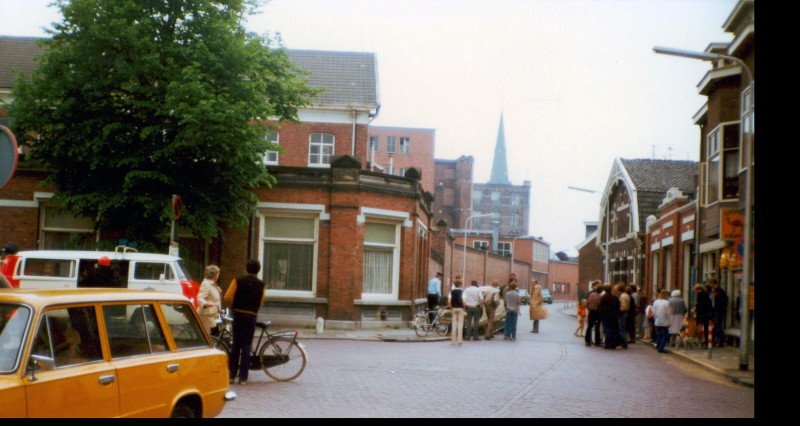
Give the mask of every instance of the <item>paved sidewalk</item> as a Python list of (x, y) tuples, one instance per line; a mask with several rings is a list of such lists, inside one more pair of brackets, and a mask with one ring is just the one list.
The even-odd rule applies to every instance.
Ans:
[[(748, 370), (744, 371), (740, 370), (740, 351), (738, 347), (726, 346), (722, 348), (704, 349), (700, 348), (684, 349), (669, 348), (669, 356), (678, 356), (690, 361), (701, 365), (716, 373), (720, 374), (737, 383), (750, 387), (754, 387), (754, 355), (750, 355), (749, 359)], [(395, 328), (346, 330), (325, 329), (322, 334), (317, 334), (314, 328), (298, 329), (298, 339), (336, 339), (370, 341), (401, 342), (421, 342), (444, 341), (450, 340), (449, 336), (438, 336), (435, 331), (431, 331), (426, 337), (418, 337), (411, 327), (404, 328), (399, 327)], [(556, 302), (553, 310), (573, 317), (577, 316), (575, 306), (563, 308)], [(647, 340), (641, 341), (655, 346), (654, 342)]]

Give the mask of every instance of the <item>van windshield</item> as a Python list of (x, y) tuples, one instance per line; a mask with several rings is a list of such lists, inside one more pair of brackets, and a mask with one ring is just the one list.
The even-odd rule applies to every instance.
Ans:
[(183, 260), (179, 260), (176, 264), (176, 272), (179, 280), (186, 281), (191, 281), (192, 279), (188, 271), (189, 271), (185, 264)]
[(31, 312), (28, 307), (17, 304), (0, 304), (0, 372), (9, 372), (15, 370), (18, 364), (19, 358), (22, 352), (22, 347), (26, 329)]

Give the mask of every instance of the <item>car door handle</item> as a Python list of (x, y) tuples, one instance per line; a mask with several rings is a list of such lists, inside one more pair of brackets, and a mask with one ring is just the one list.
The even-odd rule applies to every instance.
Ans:
[(115, 376), (113, 375), (104, 375), (99, 377), (99, 382), (101, 385), (105, 385), (113, 383), (115, 380)]
[(174, 373), (178, 371), (179, 365), (180, 364), (171, 364), (167, 365), (167, 371), (171, 373)]

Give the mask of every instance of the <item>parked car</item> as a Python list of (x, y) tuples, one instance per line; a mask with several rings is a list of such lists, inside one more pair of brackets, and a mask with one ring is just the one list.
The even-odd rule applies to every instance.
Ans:
[(18, 259), (9, 281), (19, 282), (19, 288), (77, 288), (83, 285), (83, 278), (93, 269), (100, 258), (104, 256), (110, 258), (110, 267), (119, 280), (119, 287), (131, 289), (144, 289), (165, 291), (184, 295), (195, 304), (200, 284), (191, 278), (181, 258), (165, 254), (141, 253), (126, 247), (119, 247), (114, 251), (31, 250), (17, 253)]
[(551, 294), (548, 289), (543, 288), (541, 292), (543, 300), (544, 303), (551, 304), (553, 303), (553, 299)]
[(530, 293), (525, 289), (518, 289), (518, 292), (520, 296), (521, 300), (521, 305), (529, 305), (530, 301)]
[(95, 289), (0, 289), (0, 399), (4, 402), (0, 417), (215, 417), (221, 412), (226, 402), (237, 396), (229, 390), (227, 359), (225, 353), (214, 348), (192, 305), (184, 296), (165, 292), (103, 288)]

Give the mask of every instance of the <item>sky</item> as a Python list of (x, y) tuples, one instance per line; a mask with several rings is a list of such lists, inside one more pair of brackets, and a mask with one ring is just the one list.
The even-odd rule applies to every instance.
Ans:
[[(435, 129), (435, 159), (453, 159), (470, 154), (474, 159), (473, 182), (481, 183), (489, 180), (500, 118), (503, 114), (509, 178), (513, 185), (531, 181), (530, 233), (550, 243), (552, 252), (563, 251), (575, 257), (576, 247), (585, 240), (585, 222), (598, 222), (601, 197), (615, 158), (699, 160), (699, 130), (691, 118), (704, 104), (706, 98), (698, 94), (697, 85), (711, 66), (704, 61), (654, 54), (654, 45), (703, 52), (710, 43), (731, 41), (732, 36), (721, 28), (735, 6), (735, 0), (272, 0), (247, 20), (246, 29), (261, 34), (279, 34), (286, 49), (374, 52), (378, 61), (380, 114), (371, 125)], [(0, 35), (47, 36), (43, 29), (62, 17), (48, 0), (0, 0)], [(572, 190), (568, 186), (590, 189), (597, 193)]]

